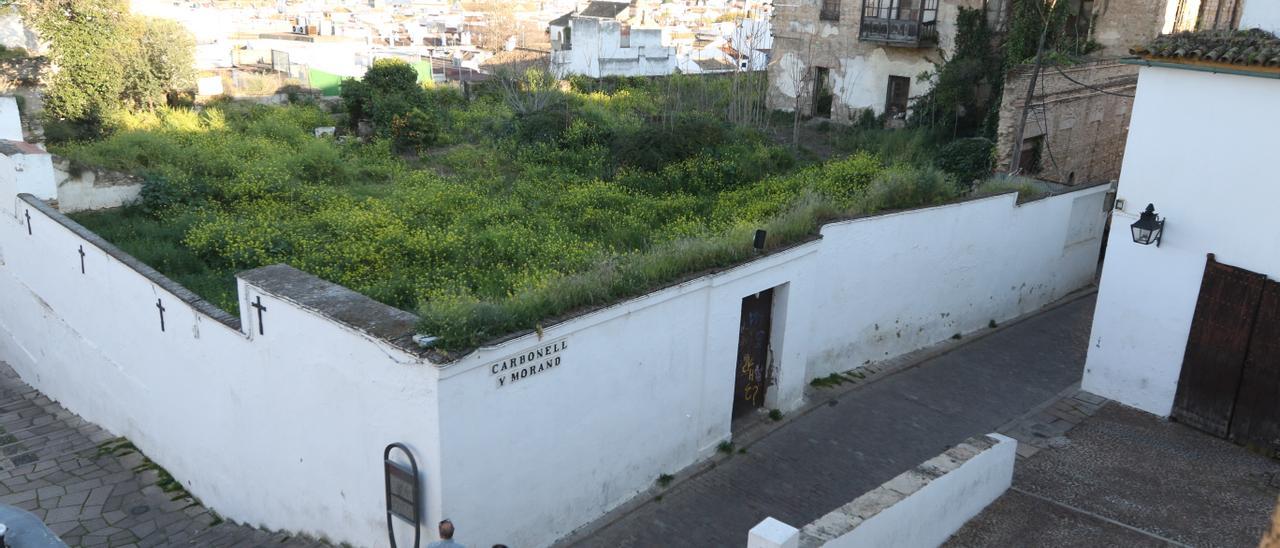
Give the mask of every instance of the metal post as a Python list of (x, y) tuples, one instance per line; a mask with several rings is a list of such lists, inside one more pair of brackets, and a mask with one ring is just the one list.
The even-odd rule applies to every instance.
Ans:
[(1054, 4), (1054, 0), (1050, 0), (1043, 5), (1047, 8), (1044, 20), (1044, 27), (1040, 36), (1033, 70), (1020, 117), (1020, 121), (1013, 136), (1013, 149), (1008, 174), (1012, 176), (1018, 172), (1022, 151), (1022, 143), (1030, 107), (1034, 96), (1034, 92), (1043, 60), (1044, 47), (1052, 16), (1052, 11)]

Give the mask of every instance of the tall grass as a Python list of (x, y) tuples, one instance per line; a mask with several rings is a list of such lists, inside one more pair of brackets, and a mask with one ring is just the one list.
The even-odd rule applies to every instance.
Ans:
[(478, 299), (473, 296), (452, 296), (425, 302), (419, 308), (421, 331), (439, 337), (439, 346), (446, 350), (468, 349), (501, 336), (539, 328), (558, 317), (640, 295), (672, 283), (681, 277), (742, 263), (756, 255), (753, 245), (754, 231), (759, 227), (767, 231), (765, 251), (774, 251), (814, 236), (824, 222), (843, 217), (936, 204), (955, 198), (959, 194), (956, 186), (944, 173), (932, 167), (917, 168), (900, 165), (887, 169), (853, 191), (851, 198), (830, 195), (811, 188), (805, 191), (784, 210), (761, 225), (738, 224), (714, 236), (698, 238), (683, 238), (654, 246), (646, 250), (615, 256), (586, 271), (551, 278), (536, 287), (527, 288), (500, 299)]

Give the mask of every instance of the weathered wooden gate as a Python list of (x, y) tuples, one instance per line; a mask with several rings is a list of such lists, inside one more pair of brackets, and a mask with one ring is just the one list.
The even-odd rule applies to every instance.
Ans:
[(1280, 298), (1280, 283), (1267, 280), (1264, 275), (1219, 263), (1209, 254), (1188, 340), (1172, 414), (1177, 421), (1240, 444), (1256, 446), (1269, 451), (1280, 450)]
[(1255, 321), (1229, 431), (1229, 439), (1236, 443), (1256, 448), (1270, 454), (1280, 453), (1280, 283), (1269, 279), (1265, 283)]
[(735, 392), (732, 415), (734, 419), (763, 406), (768, 383), (768, 364), (772, 306), (773, 302), (773, 290), (769, 289), (742, 299), (738, 356), (736, 367)]

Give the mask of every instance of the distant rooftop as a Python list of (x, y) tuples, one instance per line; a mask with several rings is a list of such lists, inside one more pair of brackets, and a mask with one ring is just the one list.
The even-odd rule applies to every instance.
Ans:
[(630, 2), (594, 1), (587, 5), (587, 7), (578, 15), (585, 17), (595, 17), (611, 19), (615, 18), (630, 7)]

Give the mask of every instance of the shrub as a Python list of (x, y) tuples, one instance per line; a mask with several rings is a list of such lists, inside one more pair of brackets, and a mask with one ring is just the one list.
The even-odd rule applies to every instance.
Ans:
[(973, 191), (974, 196), (986, 196), (1014, 192), (1018, 193), (1017, 202), (1021, 203), (1037, 199), (1051, 194), (1044, 186), (1033, 179), (1022, 177), (991, 177), (974, 186)]
[(392, 140), (396, 147), (402, 151), (410, 151), (421, 153), (437, 142), (439, 135), (439, 126), (435, 117), (424, 112), (420, 109), (415, 108), (404, 114), (395, 116), (392, 120), (391, 127)]
[(985, 138), (976, 137), (956, 140), (944, 146), (939, 151), (936, 158), (936, 165), (945, 172), (955, 177), (958, 184), (964, 187), (969, 187), (979, 181), (985, 180), (991, 174), (994, 164), (995, 145)]
[(900, 209), (940, 203), (954, 198), (959, 195), (957, 189), (947, 175), (933, 167), (918, 168), (900, 165), (887, 168), (873, 180), (868, 188), (864, 204), (869, 212)]

